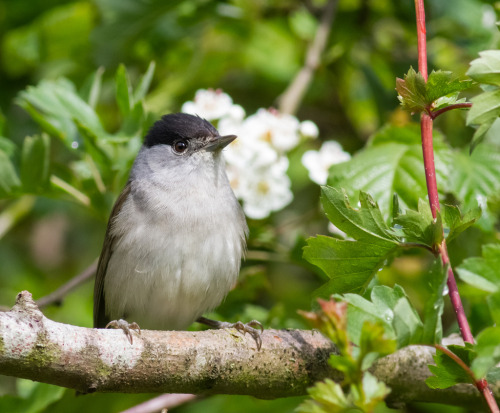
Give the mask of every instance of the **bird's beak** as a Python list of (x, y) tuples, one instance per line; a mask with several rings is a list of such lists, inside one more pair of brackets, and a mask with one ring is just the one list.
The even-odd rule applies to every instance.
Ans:
[(225, 147), (237, 138), (237, 136), (235, 135), (227, 135), (225, 136), (218, 136), (212, 139), (207, 142), (203, 149), (207, 150), (208, 151), (214, 151), (223, 149)]

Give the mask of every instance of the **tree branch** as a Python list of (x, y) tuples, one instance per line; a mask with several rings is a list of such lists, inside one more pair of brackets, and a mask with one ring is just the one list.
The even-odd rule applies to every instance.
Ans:
[(288, 87), (278, 99), (279, 103), (279, 110), (284, 113), (295, 114), (305, 93), (310, 85), (313, 75), (320, 63), (322, 54), (326, 46), (338, 0), (330, 0), (324, 8), (322, 18), (314, 39), (307, 51), (307, 53), (304, 65)]
[[(306, 389), (327, 376), (338, 382), (342, 379), (341, 374), (328, 367), (327, 361), (330, 354), (336, 352), (335, 346), (318, 332), (295, 330), (264, 330), (262, 351), (256, 351), (254, 339), (231, 330), (211, 330), (200, 332), (162, 331), (145, 331), (135, 337), (132, 346), (122, 331), (84, 328), (58, 323), (44, 317), (27, 291), (18, 294), (17, 303), (10, 312), (0, 313), (0, 374), (15, 376), (75, 389), (81, 392), (121, 392), (126, 393), (155, 392), (209, 394), (232, 394), (251, 395), (267, 399), (306, 394)], [(474, 386), (465, 384), (442, 390), (432, 390), (425, 385), (425, 380), (430, 374), (426, 364), (432, 363), (433, 348), (421, 346), (410, 346), (378, 361), (371, 372), (393, 389), (388, 401), (394, 403), (417, 401), (444, 402), (465, 405), (476, 405), (481, 398)], [(493, 388), (495, 396), (500, 397), (500, 381)]]

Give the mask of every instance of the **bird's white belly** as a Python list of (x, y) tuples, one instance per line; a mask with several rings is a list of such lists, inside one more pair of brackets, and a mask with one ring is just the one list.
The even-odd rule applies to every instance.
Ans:
[[(197, 220), (192, 218), (181, 221), (171, 219), (162, 221), (155, 225), (137, 225), (137, 220), (131, 225), (126, 207), (121, 217), (119, 226), (128, 227), (115, 242), (104, 282), (104, 290), (107, 315), (112, 319), (124, 318), (129, 322), (137, 322), (142, 329), (184, 329), (205, 312), (215, 308), (222, 300), (237, 280), (242, 252), (242, 238), (244, 229), (240, 226), (228, 224), (228, 220), (219, 214)], [(224, 228), (224, 231), (213, 231), (214, 228)]]

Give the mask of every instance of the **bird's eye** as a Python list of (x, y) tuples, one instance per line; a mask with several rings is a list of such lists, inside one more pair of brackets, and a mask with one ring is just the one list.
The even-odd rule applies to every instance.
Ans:
[(185, 152), (188, 148), (188, 142), (184, 140), (178, 140), (180, 141), (176, 141), (173, 145), (173, 148), (175, 152), (180, 154), (181, 153)]

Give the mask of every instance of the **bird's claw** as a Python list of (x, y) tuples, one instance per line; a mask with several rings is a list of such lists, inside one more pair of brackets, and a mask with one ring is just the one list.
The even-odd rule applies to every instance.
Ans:
[(136, 330), (140, 336), (141, 330), (139, 326), (136, 322), (129, 323), (125, 320), (121, 319), (119, 320), (114, 320), (109, 322), (105, 327), (106, 328), (118, 328), (123, 330), (127, 337), (131, 345), (132, 343), (133, 345), (133, 338), (131, 329), (132, 330)]
[(257, 346), (257, 350), (260, 350), (262, 346), (262, 338), (261, 336), (264, 330), (262, 324), (256, 320), (253, 320), (245, 324), (240, 321), (233, 323), (228, 323), (227, 328), (234, 328), (240, 332), (244, 334), (249, 333), (255, 341)]

